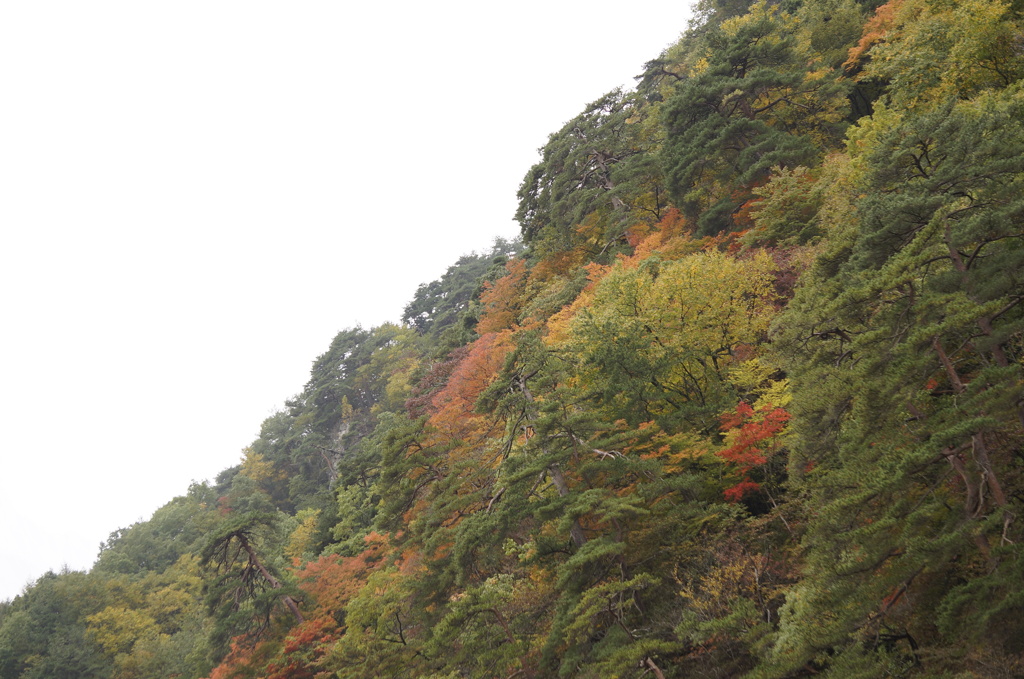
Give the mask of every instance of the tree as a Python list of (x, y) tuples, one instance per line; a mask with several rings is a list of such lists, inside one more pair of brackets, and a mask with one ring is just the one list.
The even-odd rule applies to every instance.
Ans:
[[(1024, 132), (1021, 88), (1013, 87), (918, 115), (883, 108), (850, 137), (858, 177), (857, 219), (832, 235), (827, 249), (777, 326), (777, 342), (793, 380), (794, 443), (789, 472), (815, 509), (803, 540), (807, 561), (806, 577), (788, 596), (777, 647), (780, 673), (811, 662), (849, 668), (921, 662), (921, 648), (941, 649), (954, 666), (977, 657), (1012, 657), (1019, 652), (1020, 626), (1009, 610), (1018, 603), (1016, 584), (1021, 576), (1019, 463), (1023, 426), (1020, 350), (1024, 329), (1021, 240), (1024, 235)], [(981, 591), (990, 603), (981, 609), (967, 602)], [(955, 641), (959, 654), (949, 654), (948, 645)]]
[(874, 79), (886, 83), (885, 101), (903, 108), (932, 107), (950, 98), (968, 99), (984, 91), (1008, 87), (1024, 77), (1024, 57), (1017, 46), (1022, 29), (1019, 11), (1015, 13), (1009, 4), (995, 0), (971, 0), (955, 3), (937, 3), (920, 0), (892, 0), (877, 9), (875, 17), (867, 24), (859, 45), (851, 51), (847, 66), (852, 69), (863, 67), (856, 77), (862, 81)]
[(695, 428), (707, 432), (717, 429), (717, 415), (736, 401), (728, 376), (735, 350), (742, 344), (754, 344), (767, 332), (772, 293), (770, 277), (771, 261), (764, 255), (742, 261), (713, 251), (691, 255), (676, 261), (662, 262), (655, 256), (633, 265), (619, 263), (595, 286), (593, 302), (572, 321), (570, 347), (577, 356), (583, 378), (616, 413), (634, 426), (654, 419), (666, 432)]
[(191, 484), (186, 495), (177, 497), (155, 511), (150, 519), (113, 532), (105, 543), (101, 545), (97, 562), (94, 568), (95, 572), (109, 577), (117, 574), (132, 575), (150, 571), (161, 572), (176, 563), (181, 556), (194, 551), (205, 537), (208, 530), (217, 520), (214, 508), (217, 497), (215, 491), (205, 484)]
[(275, 603), (279, 603), (285, 607), (298, 624), (304, 620), (290, 587), (286, 587), (256, 550), (257, 533), (264, 532), (277, 522), (273, 514), (230, 514), (211, 536), (202, 551), (202, 564), (215, 576), (206, 585), (208, 607), (218, 618), (218, 628), (214, 636), (215, 643), (225, 652), (230, 637), (242, 634), (251, 639), (259, 638), (269, 628)]
[(658, 218), (664, 206), (657, 190), (644, 184), (651, 181), (658, 182), (652, 154), (652, 140), (645, 138), (642, 121), (647, 114), (639, 99), (616, 89), (590, 104), (583, 112), (550, 137), (542, 150), (542, 160), (530, 169), (518, 190), (519, 204), (516, 217), (522, 228), (523, 238), (533, 251), (541, 256), (571, 249), (578, 244), (576, 230), (586, 219), (597, 221), (595, 241), (586, 243), (594, 255), (604, 251), (621, 238), (628, 224), (625, 220), (628, 213), (632, 220)]
[(472, 329), (476, 321), (474, 303), (482, 290), (486, 280), (495, 280), (499, 275), (500, 268), (511, 258), (521, 254), (524, 245), (519, 239), (507, 240), (498, 237), (490, 251), (463, 256), (437, 280), (419, 286), (412, 300), (406, 305), (402, 317), (403, 322), (415, 328), (417, 332), (430, 338), (437, 348), (433, 358), (439, 357), (458, 347), (468, 343), (473, 339)]
[(73, 679), (102, 679), (111, 675), (112, 667), (102, 648), (87, 637), (87, 618), (105, 608), (113, 600), (111, 584), (99, 577), (66, 569), (60, 573), (48, 572), (23, 594), (14, 600), (0, 618), (0, 676), (4, 679), (45, 679), (58, 676)]
[(812, 161), (818, 153), (816, 143), (835, 143), (842, 129), (845, 90), (830, 69), (807, 70), (807, 58), (794, 47), (793, 19), (762, 0), (751, 6), (749, 14), (727, 20), (707, 34), (709, 55), (692, 76), (680, 82), (675, 95), (665, 104), (662, 115), (667, 134), (661, 156), (670, 197), (703, 234), (713, 234), (734, 229), (733, 215), (751, 196), (751, 190), (766, 180), (773, 167), (791, 168)]

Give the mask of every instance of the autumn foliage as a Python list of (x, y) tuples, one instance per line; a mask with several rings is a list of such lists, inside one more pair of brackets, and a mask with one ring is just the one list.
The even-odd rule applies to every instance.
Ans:
[(691, 30), (646, 66), (635, 90), (608, 92), (551, 136), (518, 192), (524, 240), (461, 258), (440, 280), (420, 286), (402, 324), (343, 330), (314, 364), (308, 384), (263, 426), (238, 465), (109, 538), (92, 573), (50, 574), (0, 610), (0, 679), (75, 677), (253, 679), (708, 677), (1024, 677), (1024, 520), (1024, 295), (1024, 64), (1020, 2), (911, 0), (759, 2), (702, 2)]
[(760, 489), (760, 485), (750, 478), (750, 472), (756, 468), (764, 466), (768, 461), (776, 456), (781, 451), (780, 438), (791, 415), (780, 407), (763, 406), (756, 411), (747, 403), (741, 402), (734, 411), (724, 414), (721, 418), (721, 426), (727, 446), (724, 450), (718, 451), (717, 455), (730, 464), (742, 479), (739, 483), (724, 490), (725, 497), (734, 502)]

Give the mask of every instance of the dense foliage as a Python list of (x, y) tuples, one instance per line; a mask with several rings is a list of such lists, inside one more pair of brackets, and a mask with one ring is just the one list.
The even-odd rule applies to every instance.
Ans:
[(440, 280), (419, 287), (399, 324), (343, 330), (315, 362), (306, 388), (266, 422), (239, 465), (160, 508), (150, 520), (113, 532), (90, 573), (50, 573), (0, 609), (0, 679), (47, 677), (188, 678), (555, 677), (1024, 677), (1024, 2), (1012, 1), (703, 0), (682, 39), (646, 65), (634, 91), (610, 91), (552, 135), (519, 190), (523, 240), (459, 259)]

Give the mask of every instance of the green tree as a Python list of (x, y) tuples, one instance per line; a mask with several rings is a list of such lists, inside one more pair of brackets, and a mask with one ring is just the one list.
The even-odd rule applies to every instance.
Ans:
[(210, 575), (205, 586), (207, 604), (217, 623), (212, 638), (214, 646), (222, 657), (227, 650), (227, 644), (232, 637), (241, 635), (256, 640), (270, 628), (274, 611), (280, 603), (297, 623), (303, 622), (303, 617), (293, 596), (293, 588), (282, 581), (268, 556), (261, 555), (258, 549), (259, 541), (271, 537), (278, 520), (277, 515), (262, 513), (233, 514), (224, 520), (209, 537), (201, 553), (201, 563)]
[(752, 189), (765, 181), (774, 167), (793, 167), (813, 161), (821, 146), (835, 144), (842, 130), (846, 104), (844, 88), (829, 68), (807, 69), (808, 57), (796, 48), (795, 20), (763, 1), (754, 4), (747, 15), (727, 20), (707, 34), (708, 57), (696, 65), (692, 75), (679, 83), (676, 93), (662, 108), (666, 136), (661, 156), (670, 197), (704, 235), (735, 229), (734, 215), (751, 196)]
[(476, 320), (474, 303), (482, 290), (486, 280), (493, 280), (500, 276), (500, 268), (511, 258), (521, 253), (524, 244), (518, 239), (508, 240), (498, 237), (489, 252), (475, 253), (461, 257), (439, 279), (419, 285), (413, 298), (404, 309), (401, 321), (415, 328), (418, 333), (427, 337), (430, 345), (436, 345), (430, 353), (435, 358), (439, 358), (459, 346), (467, 344), (475, 338), (473, 330)]
[(7, 605), (0, 620), (0, 677), (7, 679), (45, 679), (58, 676), (73, 679), (104, 679), (111, 675), (112, 667), (100, 646), (90, 641), (86, 633), (87, 617), (105, 608), (113, 599), (110, 583), (99, 577), (80, 572), (64, 570), (60, 574), (49, 572), (24, 593)]
[[(788, 595), (777, 648), (780, 673), (810, 663), (832, 666), (837, 677), (857, 666), (880, 668), (921, 662), (926, 648), (938, 668), (1019, 655), (1022, 632), (1012, 610), (1019, 605), (1020, 547), (1022, 404), (1021, 350), (1024, 327), (1021, 239), (1024, 235), (1024, 100), (1018, 86), (916, 116), (882, 109), (850, 139), (858, 181), (857, 219), (830, 235), (829, 246), (778, 324), (777, 341), (793, 379), (796, 441), (790, 469), (813, 510), (803, 541), (807, 562), (806, 578)], [(984, 592), (986, 604), (979, 607), (974, 597)]]
[(109, 577), (115, 574), (134, 575), (150, 571), (161, 572), (172, 565), (183, 555), (194, 551), (206, 536), (208, 530), (217, 520), (215, 509), (217, 498), (215, 491), (205, 484), (191, 484), (186, 495), (177, 497), (158, 509), (149, 520), (115, 531), (101, 547), (94, 571)]
[[(519, 188), (519, 205), (516, 216), (522, 228), (523, 237), (534, 253), (541, 256), (574, 248), (582, 240), (594, 257), (621, 239), (630, 220), (658, 219), (666, 207), (652, 151), (656, 142), (645, 134), (643, 120), (650, 113), (638, 97), (616, 89), (590, 104), (583, 112), (550, 137), (542, 150), (542, 160), (530, 169)], [(589, 239), (577, 234), (577, 228), (589, 219), (592, 235)]]

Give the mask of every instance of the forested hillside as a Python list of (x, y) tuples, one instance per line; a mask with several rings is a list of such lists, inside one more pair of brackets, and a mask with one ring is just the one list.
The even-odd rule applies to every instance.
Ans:
[(399, 324), (344, 330), (314, 363), (306, 388), (265, 423), (239, 465), (164, 505), (148, 520), (112, 533), (91, 572), (50, 573), (0, 610), (0, 678), (270, 678), (649, 677), (1024, 677), (1024, 19), (1024, 0), (759, 0), (702, 0), (681, 39), (642, 67), (635, 89), (605, 93), (551, 135), (518, 192), (522, 240), (464, 257), (414, 293)]

